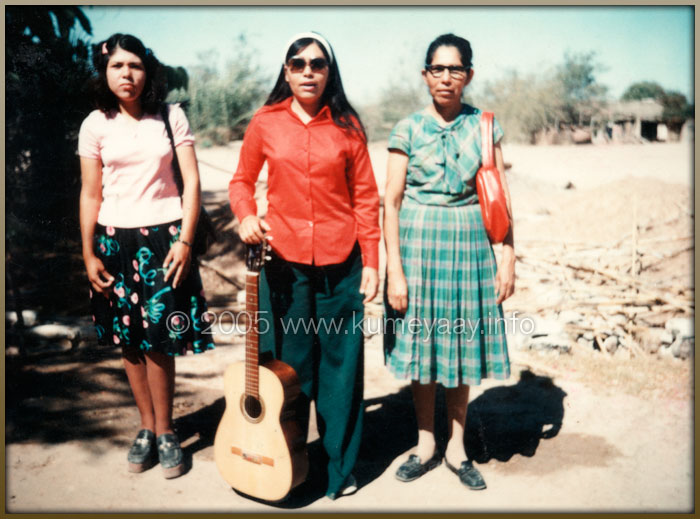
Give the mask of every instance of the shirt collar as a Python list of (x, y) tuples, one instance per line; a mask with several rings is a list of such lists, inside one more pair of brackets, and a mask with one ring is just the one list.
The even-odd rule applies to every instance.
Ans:
[(430, 128), (437, 133), (448, 132), (452, 131), (456, 126), (460, 125), (465, 117), (475, 112), (475, 110), (470, 106), (462, 102), (462, 107), (460, 112), (453, 121), (451, 121), (443, 127), (434, 116), (430, 112), (426, 107), (423, 112)]
[[(308, 123), (309, 124), (327, 119), (331, 119), (331, 114), (329, 106), (326, 103), (321, 109)], [(297, 120), (300, 118), (295, 114), (291, 108), (291, 104), (293, 100), (293, 96), (290, 96), (280, 103), (288, 112), (291, 116)]]

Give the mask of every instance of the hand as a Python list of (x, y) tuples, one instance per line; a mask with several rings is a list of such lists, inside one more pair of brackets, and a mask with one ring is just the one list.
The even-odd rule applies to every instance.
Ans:
[(394, 310), (401, 313), (405, 313), (407, 309), (407, 284), (405, 276), (403, 272), (397, 273), (387, 273), (387, 296), (389, 304)]
[(370, 302), (376, 295), (378, 291), (378, 274), (377, 269), (370, 267), (363, 267), (362, 273), (361, 286), (359, 292), (364, 295), (363, 304)]
[(164, 277), (164, 281), (167, 282), (170, 276), (175, 273), (173, 281), (173, 288), (177, 288), (181, 281), (187, 278), (189, 271), (191, 260), (191, 248), (182, 242), (178, 241), (173, 244), (168, 253), (163, 264), (163, 268), (168, 268)]
[(263, 220), (254, 215), (246, 216), (241, 223), (239, 229), (239, 234), (243, 242), (249, 244), (254, 244), (261, 243), (265, 237), (265, 232), (269, 232), (271, 229), (269, 225)]
[(107, 290), (112, 284), (114, 281), (114, 277), (107, 272), (101, 260), (94, 255), (84, 258), (84, 261), (88, 278), (94, 291), (108, 298)]
[(497, 304), (500, 304), (514, 293), (515, 275), (515, 256), (512, 247), (504, 246), (502, 259), (499, 264), (495, 280), (495, 284), (497, 299)]

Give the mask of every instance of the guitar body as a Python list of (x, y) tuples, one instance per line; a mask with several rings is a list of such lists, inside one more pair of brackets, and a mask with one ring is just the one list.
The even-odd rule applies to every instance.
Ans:
[(262, 366), (258, 366), (260, 406), (254, 405), (251, 412), (246, 409), (245, 401), (247, 397), (245, 389), (246, 362), (231, 364), (224, 373), (224, 385), (226, 408), (216, 433), (214, 445), (214, 454), (217, 467), (223, 478), (236, 490), (262, 500), (278, 501), (284, 498), (292, 488), (304, 481), (308, 470), (308, 459), (306, 449), (306, 438), (302, 437), (294, 410), (294, 403), (300, 392), (300, 386), (295, 372), (289, 365), (277, 360), (273, 360)]

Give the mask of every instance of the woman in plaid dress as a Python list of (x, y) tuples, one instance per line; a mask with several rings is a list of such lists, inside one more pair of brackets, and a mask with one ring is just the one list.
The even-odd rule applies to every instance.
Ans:
[[(398, 469), (396, 476), (400, 481), (412, 481), (440, 464), (443, 456), (437, 449), (434, 434), (435, 387), (438, 382), (445, 388), (449, 429), (449, 439), (444, 454), (447, 467), (470, 489), (482, 489), (486, 486), (480, 473), (467, 458), (463, 439), (470, 385), (478, 385), (483, 378), (507, 379), (510, 372), (501, 302), (514, 293), (515, 262), (512, 227), (504, 243), (501, 261), (497, 263), (483, 223), (475, 185), (475, 176), (481, 161), (480, 110), (461, 102), (462, 93), (473, 77), (471, 46), (466, 39), (447, 33), (435, 39), (428, 48), (423, 78), (434, 101), (428, 107), (400, 121), (390, 134), (384, 221), (387, 261), (385, 360), (389, 369), (398, 379), (410, 379), (418, 426), (418, 443), (416, 449)], [(495, 157), (510, 210), (510, 197), (505, 178), (500, 140), (503, 135), (500, 125), (494, 120)]]

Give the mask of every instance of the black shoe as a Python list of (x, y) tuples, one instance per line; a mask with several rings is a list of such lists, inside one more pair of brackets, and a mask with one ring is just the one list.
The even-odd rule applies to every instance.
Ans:
[(147, 429), (141, 429), (137, 435), (128, 453), (127, 459), (129, 472), (139, 473), (144, 471), (152, 465), (154, 460), (154, 447), (155, 433)]
[(454, 473), (458, 475), (461, 482), (463, 484), (472, 490), (478, 490), (485, 489), (486, 485), (484, 480), (477, 468), (473, 466), (472, 462), (468, 460), (462, 462), (459, 469), (454, 468), (445, 458), (445, 465)]
[(174, 478), (183, 474), (184, 470), (183, 453), (176, 435), (172, 433), (165, 433), (157, 437), (158, 457), (166, 479)]
[(405, 482), (409, 482), (419, 478), (427, 472), (438, 466), (441, 462), (441, 457), (437, 451), (429, 460), (422, 464), (420, 463), (420, 459), (416, 454), (411, 454), (408, 458), (397, 470), (395, 476), (399, 480)]

